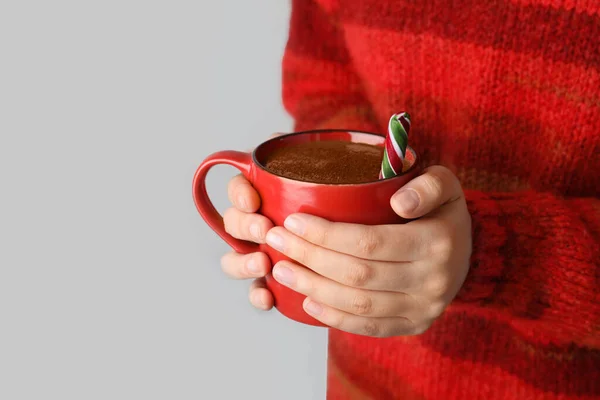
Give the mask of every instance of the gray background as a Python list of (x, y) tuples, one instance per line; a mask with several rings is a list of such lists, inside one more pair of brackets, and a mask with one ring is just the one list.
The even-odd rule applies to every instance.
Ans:
[[(281, 0), (237, 1), (7, 1), (0, 4), (0, 399), (321, 399), (325, 392), (326, 330), (294, 324), (275, 312), (263, 313), (253, 310), (247, 300), (248, 282), (231, 282), (220, 272), (219, 257), (229, 248), (203, 224), (191, 201), (191, 180), (196, 167), (205, 156), (220, 149), (247, 149), (273, 132), (291, 130), (291, 122), (282, 109), (280, 98), (280, 61), (287, 34), (289, 3)], [(227, 207), (225, 187), (234, 170), (222, 166), (209, 176), (209, 189), (219, 209)]]

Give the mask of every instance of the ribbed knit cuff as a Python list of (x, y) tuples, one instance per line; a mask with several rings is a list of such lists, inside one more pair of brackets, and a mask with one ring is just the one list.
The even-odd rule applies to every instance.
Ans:
[(559, 283), (552, 275), (566, 269), (575, 269), (572, 261), (560, 257), (576, 241), (574, 237), (581, 228), (578, 216), (564, 206), (564, 202), (549, 194), (532, 192), (498, 193), (485, 193), (468, 190), (465, 194), (472, 222), (473, 248), (470, 271), (459, 295), (460, 300), (470, 302), (482, 302), (509, 307), (524, 313), (532, 313), (542, 304), (532, 304), (547, 301), (548, 290)]
[(466, 191), (468, 207), (472, 217), (473, 249), (469, 274), (456, 300), (465, 303), (476, 303), (481, 306), (492, 307), (518, 317), (560, 323), (566, 329), (572, 328), (581, 333), (587, 329), (580, 319), (586, 314), (591, 323), (598, 320), (600, 312), (600, 298), (598, 294), (597, 275), (600, 253), (597, 232), (600, 220), (590, 213), (597, 203), (596, 199), (565, 200), (546, 193), (527, 192), (487, 194), (475, 191)]
[(496, 200), (480, 192), (470, 192), (466, 191), (465, 195), (472, 220), (472, 233), (473, 243), (470, 270), (465, 282), (456, 299), (467, 302), (475, 302), (482, 301), (492, 296), (496, 285), (502, 278), (503, 265), (501, 253), (505, 243), (506, 235), (505, 221), (507, 217)]

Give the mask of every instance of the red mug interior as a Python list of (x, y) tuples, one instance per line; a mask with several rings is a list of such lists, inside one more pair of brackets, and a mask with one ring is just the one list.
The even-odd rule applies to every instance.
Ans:
[[(208, 170), (216, 164), (228, 164), (238, 168), (252, 184), (261, 197), (261, 206), (258, 212), (266, 216), (277, 226), (281, 226), (288, 215), (295, 213), (308, 213), (333, 221), (375, 225), (380, 224), (401, 223), (406, 222), (394, 213), (389, 202), (392, 195), (419, 172), (418, 157), (415, 151), (409, 147), (405, 155), (410, 165), (401, 175), (383, 180), (357, 184), (324, 184), (307, 182), (290, 179), (274, 174), (264, 167), (265, 158), (277, 148), (308, 142), (338, 140), (383, 146), (385, 138), (376, 134), (344, 130), (320, 130), (289, 134), (269, 140), (258, 146), (252, 154), (230, 151), (218, 152), (206, 158), (198, 169), (194, 178), (193, 189), (194, 200), (201, 215), (211, 228), (237, 251), (243, 253), (262, 251), (268, 255), (273, 265), (279, 261), (289, 259), (265, 244), (258, 245), (233, 238), (224, 231), (222, 219), (208, 198), (204, 181)], [(324, 325), (303, 311), (304, 296), (280, 284), (268, 275), (267, 286), (274, 296), (276, 308), (287, 317), (302, 323), (318, 326)]]

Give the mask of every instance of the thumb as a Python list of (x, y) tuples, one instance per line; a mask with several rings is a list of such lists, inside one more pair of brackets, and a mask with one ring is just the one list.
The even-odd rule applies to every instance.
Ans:
[(445, 204), (455, 201), (463, 196), (463, 192), (460, 183), (456, 177), (448, 168), (441, 166), (433, 166), (424, 170), (423, 174), (409, 182), (391, 197), (391, 205), (395, 212), (400, 216), (407, 219), (412, 219), (421, 217), (430, 213)]

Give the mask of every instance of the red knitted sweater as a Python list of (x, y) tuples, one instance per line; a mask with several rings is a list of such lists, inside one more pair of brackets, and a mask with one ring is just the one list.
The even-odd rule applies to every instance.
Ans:
[(296, 129), (324, 127), (349, 128), (385, 133), (390, 114), (408, 110), (413, 120), (410, 143), (423, 155), (426, 164), (441, 164), (453, 170), (463, 184), (473, 221), (474, 247), (470, 272), (461, 292), (442, 317), (422, 336), (378, 339), (330, 331), (328, 399), (600, 399), (600, 48), (600, 1), (587, 0), (294, 0), (289, 39), (283, 62), (284, 104), (296, 121)]

